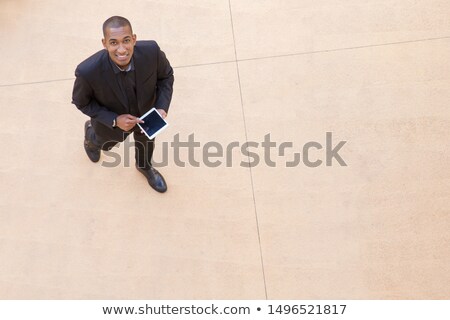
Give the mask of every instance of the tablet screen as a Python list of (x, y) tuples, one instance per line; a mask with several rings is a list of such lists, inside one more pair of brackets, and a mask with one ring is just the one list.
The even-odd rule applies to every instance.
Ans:
[(167, 126), (167, 122), (161, 117), (158, 111), (154, 108), (153, 108), (143, 116), (141, 118), (144, 122), (145, 123), (140, 123), (139, 125), (149, 138), (149, 139), (153, 139), (159, 132), (160, 131)]

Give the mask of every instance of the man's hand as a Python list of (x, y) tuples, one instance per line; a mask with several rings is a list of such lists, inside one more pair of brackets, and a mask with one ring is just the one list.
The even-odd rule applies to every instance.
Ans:
[(125, 131), (129, 131), (138, 123), (144, 123), (144, 121), (139, 119), (139, 118), (129, 114), (121, 114), (123, 115), (119, 115), (116, 119), (116, 126)]
[(162, 117), (164, 120), (167, 116), (167, 114), (165, 110), (161, 109), (156, 109)]

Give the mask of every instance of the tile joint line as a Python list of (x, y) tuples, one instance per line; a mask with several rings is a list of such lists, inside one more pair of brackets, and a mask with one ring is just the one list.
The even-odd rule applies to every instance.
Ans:
[[(257, 231), (260, 254), (262, 272), (264, 288), (265, 298), (267, 301), (268, 299), (266, 280), (265, 273), (263, 256), (262, 251), (261, 240), (257, 209), (255, 195), (254, 183), (253, 178), (253, 174), (251, 166), (249, 166), (249, 170), (251, 183), (255, 217)], [(237, 52), (235, 39), (233, 19), (232, 12), (231, 4), (231, 0), (228, 0), (231, 24), (231, 29), (233, 38), (233, 42), (235, 58), (236, 68), (238, 80), (238, 84), (240, 96), (241, 106), (245, 135), (246, 142), (248, 142), (247, 126), (246, 125), (244, 107), (239, 69), (239, 61), (237, 58)], [(250, 159), (248, 155), (248, 160), (250, 164)]]
[[(379, 44), (374, 44), (361, 46), (347, 47), (343, 48), (327, 49), (315, 51), (309, 51), (286, 54), (276, 55), (272, 56), (258, 57), (242, 59), (237, 59), (236, 47), (235, 42), (233, 25), (232, 24), (233, 34), (233, 41), (235, 53), (235, 59), (230, 61), (222, 61), (206, 63), (202, 63), (190, 65), (175, 66), (172, 68), (177, 69), (204, 66), (231, 63), (235, 63), (247, 61), (251, 61), (285, 57), (296, 56), (311, 54), (325, 53), (330, 52), (334, 52), (367, 48), (385, 46), (401, 44), (413, 43), (430, 41), (439, 40), (450, 39), (450, 36), (449, 36), (411, 40), (395, 42)], [(66, 78), (64, 79), (59, 79), (49, 80), (30, 82), (7, 84), (0, 84), (0, 88), (3, 87), (10, 87), (26, 85), (40, 84), (45, 83), (59, 82), (73, 80), (76, 78)], [(231, 3), (230, 6), (230, 11), (231, 9)]]

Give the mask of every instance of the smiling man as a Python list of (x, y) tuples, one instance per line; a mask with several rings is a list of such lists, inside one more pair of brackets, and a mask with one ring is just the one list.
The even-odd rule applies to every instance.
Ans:
[(97, 163), (101, 155), (101, 150), (109, 150), (118, 143), (124, 141), (133, 131), (135, 142), (135, 149), (136, 167), (147, 179), (151, 187), (159, 192), (165, 192), (168, 188), (162, 176), (151, 164), (154, 147), (154, 139), (150, 140), (138, 129), (137, 123), (143, 122), (138, 118), (154, 107), (165, 119), (169, 108), (172, 96), (174, 79), (173, 70), (168, 60), (155, 41), (138, 41), (130, 23), (127, 19), (119, 16), (115, 16), (106, 20), (103, 25), (103, 37), (102, 41), (104, 49), (96, 53), (77, 66), (75, 73), (76, 79), (74, 84), (72, 102), (82, 112), (92, 118), (85, 123), (84, 148), (90, 160)]

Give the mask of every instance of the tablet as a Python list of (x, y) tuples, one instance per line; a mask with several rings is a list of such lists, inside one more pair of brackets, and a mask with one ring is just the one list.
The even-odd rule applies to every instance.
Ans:
[(146, 135), (149, 139), (152, 139), (168, 126), (168, 123), (166, 122), (155, 108), (153, 108), (150, 110), (140, 118), (140, 119), (144, 121), (144, 123), (137, 123), (140, 128)]

